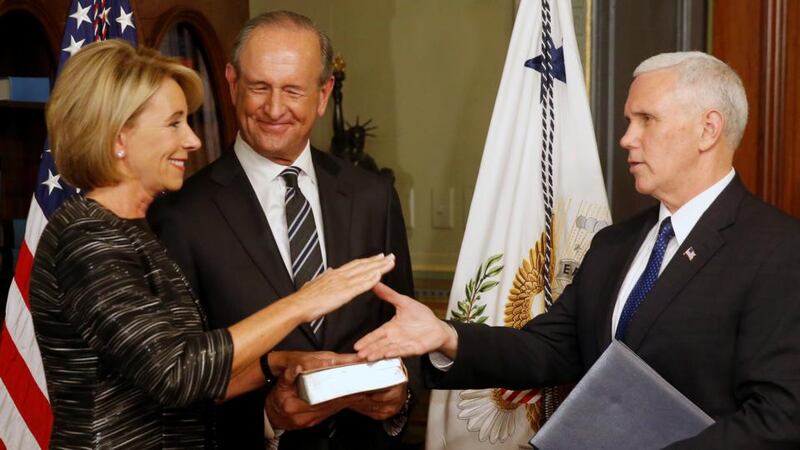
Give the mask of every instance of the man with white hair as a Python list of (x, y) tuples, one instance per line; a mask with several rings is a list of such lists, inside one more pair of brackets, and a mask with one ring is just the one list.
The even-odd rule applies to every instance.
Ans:
[(797, 449), (800, 445), (800, 223), (749, 194), (731, 166), (747, 120), (747, 103), (742, 83), (730, 67), (713, 57), (696, 51), (655, 55), (637, 67), (625, 107), (628, 129), (621, 139), (638, 192), (656, 198), (660, 204), (632, 218), (598, 232), (574, 280), (547, 314), (540, 315), (520, 329), (440, 322), (426, 307), (379, 284), (377, 294), (397, 307), (395, 318), (355, 344), (361, 355), (373, 359), (386, 356), (430, 353), (425, 370), (428, 383), (437, 388), (529, 387), (578, 381), (614, 339), (624, 342), (678, 390), (715, 419), (716, 423), (696, 436), (669, 446), (676, 449)]

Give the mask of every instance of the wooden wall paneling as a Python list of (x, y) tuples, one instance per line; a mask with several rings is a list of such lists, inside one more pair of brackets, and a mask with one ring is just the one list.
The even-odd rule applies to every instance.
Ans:
[(164, 15), (174, 10), (183, 11), (193, 11), (203, 16), (211, 26), (220, 40), (223, 50), (228, 51), (232, 48), (234, 39), (240, 28), (249, 17), (249, 4), (247, 0), (228, 0), (224, 2), (212, 0), (131, 0), (132, 5), (136, 12), (136, 16), (141, 28), (139, 32), (143, 42), (150, 44), (154, 43), (153, 39), (158, 32), (157, 28)]
[(727, 0), (714, 2), (713, 17), (712, 53), (732, 66), (741, 77), (746, 88), (750, 111), (748, 123), (743, 140), (736, 154), (734, 165), (748, 188), (761, 198), (800, 218), (800, 186), (796, 168), (800, 168), (799, 137), (796, 129), (800, 124), (797, 80), (800, 75), (800, 40), (797, 29), (800, 24), (800, 5), (794, 0)]
[(800, 217), (800, 50), (800, 2), (792, 0), (786, 3), (785, 17), (786, 21), (785, 32), (785, 69), (783, 97), (783, 138), (782, 143), (784, 151), (778, 165), (781, 175), (779, 195), (781, 207), (796, 217)]
[(240, 28), (249, 18), (249, 2), (245, 0), (231, 0), (223, 2), (211, 0), (175, 0), (165, 1), (143, 0), (131, 0), (138, 24), (140, 41), (146, 45), (158, 48), (161, 39), (171, 26), (180, 21), (186, 21), (195, 26), (205, 46), (212, 75), (212, 83), (217, 95), (224, 146), (232, 145), (237, 129), (234, 111), (224, 76), (224, 68), (232, 49), (234, 40)]
[(761, 120), (758, 124), (760, 129), (759, 150), (761, 154), (759, 164), (760, 176), (758, 192), (763, 199), (773, 204), (780, 205), (780, 189), (781, 181), (780, 165), (785, 153), (783, 143), (786, 58), (786, 0), (768, 0), (764, 5), (762, 45), (763, 53), (760, 82), (764, 93), (760, 98)]
[[(38, 19), (42, 25), (42, 29), (51, 45), (53, 55), (58, 56), (65, 25), (64, 17), (67, 17), (67, 11), (71, 0), (0, 0), (0, 16), (11, 11), (24, 11), (29, 13)], [(5, 55), (0, 55), (0, 58), (5, 58)]]
[(714, 3), (712, 15), (713, 28), (711, 53), (730, 65), (740, 75), (745, 87), (749, 106), (749, 119), (742, 141), (735, 155), (734, 166), (745, 185), (753, 192), (759, 193), (760, 178), (759, 161), (759, 125), (761, 121), (760, 100), (762, 98), (761, 75), (762, 46), (760, 37), (762, 33), (762, 2), (747, 0), (727, 0)]
[(731, 66), (740, 76), (745, 86), (749, 107), (748, 124), (734, 159), (734, 166), (745, 185), (753, 192), (758, 192), (760, 182), (759, 169), (759, 123), (761, 119), (759, 101), (761, 97), (760, 64), (762, 57), (761, 35), (762, 21), (761, 2), (751, 2), (734, 0), (723, 4), (715, 4), (713, 12), (713, 31), (711, 52)]
[(223, 147), (233, 143), (237, 129), (235, 111), (231, 102), (227, 82), (224, 76), (224, 69), (232, 49), (232, 41), (229, 48), (223, 47), (218, 36), (209, 20), (199, 11), (174, 7), (161, 15), (154, 25), (148, 38), (147, 45), (155, 48), (159, 48), (164, 37), (169, 30), (178, 23), (183, 22), (190, 24), (196, 32), (204, 51), (208, 65), (211, 86), (214, 91), (217, 104), (217, 112), (221, 127)]

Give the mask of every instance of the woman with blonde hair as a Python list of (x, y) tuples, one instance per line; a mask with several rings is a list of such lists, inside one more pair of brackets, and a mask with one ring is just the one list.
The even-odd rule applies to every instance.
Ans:
[[(214, 445), (209, 405), (266, 384), (258, 360), (295, 327), (320, 317), (374, 286), (394, 264), (393, 256), (376, 255), (327, 271), (294, 293), (227, 329), (209, 330), (201, 308), (176, 264), (171, 261), (144, 221), (148, 206), (160, 192), (181, 188), (187, 156), (201, 144), (187, 123), (187, 115), (198, 107), (203, 93), (199, 77), (191, 70), (151, 49), (135, 48), (119, 40), (90, 44), (69, 59), (55, 86), (46, 113), (53, 155), (62, 177), (83, 192), (67, 200), (51, 218), (37, 248), (30, 288), (33, 318), (45, 368), (48, 391), (54, 417), (51, 448), (202, 448)], [(297, 363), (283, 360), (282, 367)]]

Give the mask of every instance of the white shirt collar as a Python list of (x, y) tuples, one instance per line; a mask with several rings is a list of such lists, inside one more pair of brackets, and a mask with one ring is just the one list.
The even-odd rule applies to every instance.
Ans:
[[(281, 172), (288, 166), (278, 164), (259, 154), (246, 142), (243, 139), (239, 133), (234, 144), (234, 151), (246, 173), (254, 175), (266, 182), (270, 182), (280, 177)], [(301, 174), (307, 174), (313, 184), (316, 185), (316, 177), (310, 149), (310, 142), (307, 141), (304, 149), (294, 162), (291, 165), (301, 169)]]
[(703, 214), (735, 176), (735, 171), (732, 167), (727, 175), (685, 204), (672, 215), (665, 205), (661, 202), (659, 213), (659, 224), (667, 217), (672, 217), (671, 221), (678, 245), (681, 245)]

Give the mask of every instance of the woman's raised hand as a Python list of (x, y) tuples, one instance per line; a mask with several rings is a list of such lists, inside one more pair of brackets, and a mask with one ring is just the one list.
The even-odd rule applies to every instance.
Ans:
[(395, 264), (395, 258), (393, 254), (385, 255), (379, 254), (368, 258), (356, 259), (336, 269), (328, 269), (318, 276), (304, 285), (300, 290), (290, 296), (291, 300), (304, 312), (305, 322), (309, 322), (337, 309), (358, 295), (369, 290), (377, 284), (383, 275), (393, 269)]

